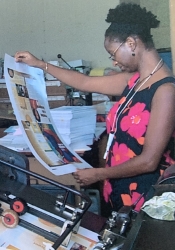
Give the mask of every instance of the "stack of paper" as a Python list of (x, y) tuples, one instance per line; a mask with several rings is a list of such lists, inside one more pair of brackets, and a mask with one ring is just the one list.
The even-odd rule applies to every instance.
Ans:
[(96, 109), (92, 106), (63, 106), (53, 109), (51, 109), (51, 115), (53, 119), (54, 123), (57, 128), (63, 139), (67, 144), (71, 146), (75, 144), (80, 143), (83, 145), (92, 145), (93, 143), (96, 127)]
[(30, 150), (25, 140), (19, 127), (17, 126), (11, 126), (5, 130), (3, 131), (6, 133), (7, 133), (4, 137), (0, 138), (0, 145), (4, 146), (5, 147), (9, 148), (16, 151), (21, 151), (30, 152)]

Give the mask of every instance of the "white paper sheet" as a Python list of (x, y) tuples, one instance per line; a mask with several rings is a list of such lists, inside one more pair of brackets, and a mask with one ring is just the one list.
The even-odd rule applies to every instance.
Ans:
[(27, 144), (33, 154), (40, 163), (51, 172), (56, 175), (61, 175), (71, 173), (77, 170), (75, 168), (91, 168), (91, 166), (86, 162), (65, 143), (54, 123), (50, 111), (48, 101), (47, 102), (46, 85), (44, 79), (43, 71), (34, 67), (30, 67), (22, 63), (16, 63), (13, 57), (6, 54), (4, 61), (4, 72), (8, 93), (20, 128)]

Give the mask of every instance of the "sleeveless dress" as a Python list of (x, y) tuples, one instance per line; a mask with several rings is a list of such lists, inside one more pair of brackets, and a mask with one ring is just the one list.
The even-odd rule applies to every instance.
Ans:
[[(114, 138), (111, 144), (106, 162), (106, 167), (112, 167), (123, 163), (136, 156), (141, 154), (143, 148), (145, 135), (149, 121), (151, 109), (151, 103), (157, 88), (163, 84), (170, 82), (175, 82), (175, 78), (171, 77), (167, 77), (153, 84), (149, 87), (135, 93), (134, 86), (139, 78), (139, 74), (137, 72), (130, 80), (122, 95), (120, 100), (113, 106), (107, 116), (106, 123), (107, 129), (107, 133), (110, 133), (114, 124), (116, 125), (115, 116), (117, 121), (117, 128), (115, 132)], [(106, 208), (111, 212), (113, 210), (117, 211), (124, 205), (131, 205), (137, 203), (134, 210), (139, 211), (144, 202), (151, 185), (155, 184), (160, 176), (162, 171), (168, 166), (175, 163), (171, 155), (170, 149), (172, 149), (172, 137), (155, 172), (142, 174), (137, 176), (126, 178), (106, 180), (104, 183), (103, 192), (104, 199), (107, 204)], [(125, 103), (131, 98), (127, 105)], [(123, 98), (126, 102), (122, 103)], [(118, 113), (118, 117), (116, 117), (116, 112)]]

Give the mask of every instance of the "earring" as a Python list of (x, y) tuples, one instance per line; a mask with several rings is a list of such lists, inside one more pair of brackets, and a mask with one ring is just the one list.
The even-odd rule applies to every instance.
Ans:
[(132, 52), (132, 56), (135, 56), (135, 54), (136, 53)]

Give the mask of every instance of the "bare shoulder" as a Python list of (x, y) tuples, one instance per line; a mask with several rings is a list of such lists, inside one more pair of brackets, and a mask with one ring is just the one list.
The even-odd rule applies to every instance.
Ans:
[(174, 109), (175, 103), (175, 82), (173, 83), (174, 82), (170, 82), (168, 83), (162, 84), (157, 90), (154, 96), (153, 100), (153, 104), (157, 104), (162, 106), (163, 105), (169, 106), (173, 106)]
[(171, 96), (175, 95), (175, 79), (174, 77), (174, 82), (170, 82), (163, 84), (158, 88), (156, 92), (158, 96), (159, 95), (162, 96), (169, 95), (173, 95)]

